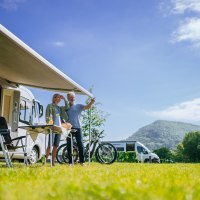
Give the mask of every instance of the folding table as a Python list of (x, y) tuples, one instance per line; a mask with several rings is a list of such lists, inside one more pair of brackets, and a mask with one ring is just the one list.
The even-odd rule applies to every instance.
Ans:
[[(45, 153), (46, 151), (46, 135), (49, 134), (50, 134), (50, 158), (51, 168), (52, 166), (52, 133), (61, 134), (62, 132), (62, 128), (60, 126), (52, 125), (30, 125), (26, 126), (20, 126), (17, 128), (21, 128), (26, 130), (26, 134), (25, 149), (25, 155), (24, 162), (27, 166), (27, 139), (29, 134), (30, 136), (33, 140), (34, 141), (36, 140), (39, 133), (45, 134)], [(46, 157), (45, 159), (45, 164), (46, 162)]]

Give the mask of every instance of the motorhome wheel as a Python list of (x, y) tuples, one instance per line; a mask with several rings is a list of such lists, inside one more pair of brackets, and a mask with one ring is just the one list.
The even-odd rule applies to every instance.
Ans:
[(39, 156), (39, 153), (37, 148), (35, 147), (33, 147), (33, 149), (31, 151), (29, 159), (30, 164), (36, 164), (38, 160)]

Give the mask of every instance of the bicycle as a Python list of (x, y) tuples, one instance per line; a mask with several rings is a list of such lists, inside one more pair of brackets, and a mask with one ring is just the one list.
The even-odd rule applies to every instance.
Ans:
[[(67, 145), (67, 143), (63, 143), (65, 144), (60, 145), (57, 150), (56, 155), (56, 159), (58, 163), (63, 164), (65, 163), (62, 157), (63, 151), (63, 150)], [(74, 149), (76, 149), (76, 145), (73, 145), (73, 149), (75, 150), (75, 153), (72, 153), (75, 163), (78, 158), (78, 153), (76, 157), (75, 155), (77, 151)], [(69, 138), (69, 135), (76, 132), (76, 130), (72, 129), (68, 135), (64, 137), (67, 137), (65, 138), (66, 140), (68, 136)], [(73, 140), (73, 144), (74, 144), (76, 143), (74, 137)], [(59, 141), (63, 141), (65, 140), (61, 140)]]
[[(101, 138), (103, 137), (103, 131), (99, 133), (97, 133), (93, 132), (90, 145), (90, 158), (91, 160), (94, 154), (96, 159), (99, 163), (104, 164), (111, 164), (116, 161), (117, 155), (117, 151), (115, 147), (111, 144), (107, 142), (101, 142), (100, 139)], [(64, 163), (68, 163), (69, 162), (67, 148), (67, 144), (63, 144), (58, 148), (57, 155), (56, 157), (58, 162), (62, 164)], [(76, 142), (74, 142), (73, 145), (73, 150), (72, 154), (74, 161), (74, 162), (78, 162), (78, 148)], [(89, 141), (88, 141), (85, 147), (85, 157), (86, 161), (89, 160)], [(60, 155), (62, 155), (62, 160), (60, 156)]]

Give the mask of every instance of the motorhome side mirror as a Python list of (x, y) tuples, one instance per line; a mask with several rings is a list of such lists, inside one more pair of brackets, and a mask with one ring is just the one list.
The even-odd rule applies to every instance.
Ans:
[(39, 117), (40, 119), (43, 115), (43, 106), (39, 104)]

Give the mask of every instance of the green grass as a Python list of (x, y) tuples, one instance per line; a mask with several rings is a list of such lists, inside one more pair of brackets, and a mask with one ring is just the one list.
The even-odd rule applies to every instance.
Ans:
[(128, 199), (141, 200), (147, 200), (151, 199), (155, 200), (159, 199), (174, 200), (187, 200), (200, 199), (200, 164), (164, 164), (116, 163), (109, 165), (101, 165), (93, 162), (90, 166), (83, 167), (78, 165), (71, 167), (64, 165), (58, 165), (52, 168), (48, 166), (42, 166), (40, 165), (27, 167), (16, 163), (12, 169), (8, 169), (1, 162), (0, 167), (0, 199), (12, 200), (13, 199), (40, 200), (49, 199), (86, 200), (95, 199), (109, 200), (113, 199), (120, 200)]

